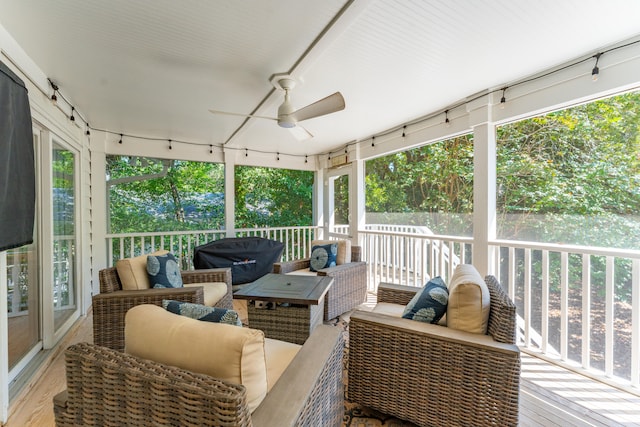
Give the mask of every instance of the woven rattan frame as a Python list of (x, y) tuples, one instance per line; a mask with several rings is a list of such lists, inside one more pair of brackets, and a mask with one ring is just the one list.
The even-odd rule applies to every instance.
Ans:
[[(115, 267), (99, 270), (100, 288), (101, 293), (92, 297), (93, 311), (93, 335), (95, 344), (120, 351), (124, 351), (124, 322), (125, 314), (131, 307), (142, 304), (152, 304), (161, 306), (163, 300), (169, 299), (200, 304), (204, 303), (204, 295), (202, 287), (136, 290), (130, 291), (122, 290), (122, 286)], [(227, 294), (214, 306), (222, 308), (232, 309), (232, 295), (231, 272), (230, 268), (187, 271), (182, 272), (183, 283), (223, 282), (227, 284)]]
[[(366, 298), (367, 284), (367, 278), (366, 263), (361, 261), (361, 248), (358, 246), (352, 246), (352, 262), (325, 269), (319, 270), (317, 274), (320, 275), (329, 276), (334, 278), (334, 282), (325, 297), (324, 318), (326, 321), (332, 319), (358, 306), (364, 302)], [(295, 271), (309, 268), (310, 264), (310, 258), (280, 263), (275, 263), (273, 271), (278, 274), (286, 274)]]
[(263, 331), (266, 337), (303, 345), (315, 327), (322, 323), (324, 301), (322, 300), (320, 305), (312, 305), (300, 306), (294, 305), (286, 306), (276, 305), (274, 309), (266, 309), (256, 308), (254, 303), (249, 302), (247, 308), (248, 314), (249, 326)]
[(67, 390), (54, 397), (54, 412), (57, 427), (86, 426), (252, 426), (325, 426), (329, 427), (341, 425), (344, 409), (344, 398), (342, 382), (342, 364), (344, 341), (342, 330), (333, 326), (321, 325), (308, 340), (254, 413), (249, 414), (244, 387), (207, 376), (168, 366), (88, 343), (81, 343), (69, 347), (66, 352)]
[[(495, 278), (489, 275), (485, 279), (491, 294), (491, 312), (489, 322), (489, 335), (473, 334), (444, 327), (379, 314), (356, 311), (351, 316), (349, 327), (349, 360), (348, 399), (422, 426), (450, 426), (471, 425), (494, 426), (515, 426), (518, 422), (519, 399), (520, 353), (514, 342), (504, 343), (497, 341), (515, 339), (515, 307)], [(417, 288), (383, 284), (378, 294), (378, 302), (407, 303)]]

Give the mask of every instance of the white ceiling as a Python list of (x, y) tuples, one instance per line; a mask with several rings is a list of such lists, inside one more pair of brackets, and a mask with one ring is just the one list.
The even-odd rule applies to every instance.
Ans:
[[(640, 35), (640, 0), (353, 0), (54, 0), (0, 0), (0, 23), (94, 128), (127, 134), (300, 155), (322, 153), (442, 109), (470, 95), (486, 89), (495, 88), (568, 61), (597, 53), (599, 48)], [(286, 130), (267, 120), (242, 118), (209, 114), (209, 109), (274, 116), (283, 96), (268, 82), (275, 73), (288, 73), (300, 82), (291, 94), (294, 105), (299, 108), (339, 90), (346, 98), (346, 110), (302, 123), (315, 137), (300, 143)]]

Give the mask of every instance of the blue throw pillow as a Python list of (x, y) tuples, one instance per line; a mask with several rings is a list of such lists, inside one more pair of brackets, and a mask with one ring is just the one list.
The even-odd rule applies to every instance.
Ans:
[(178, 263), (174, 255), (170, 253), (163, 255), (149, 255), (147, 258), (147, 271), (150, 284), (152, 288), (176, 288), (183, 287), (182, 279)]
[(321, 269), (336, 266), (337, 244), (328, 244), (324, 245), (313, 246), (310, 259), (310, 271), (316, 272)]
[(430, 280), (411, 300), (404, 310), (402, 317), (408, 319), (435, 324), (441, 319), (446, 312), (448, 301), (448, 290), (442, 278), (439, 276)]
[(163, 300), (162, 304), (165, 309), (175, 314), (182, 315), (194, 319), (204, 321), (229, 324), (231, 325), (242, 326), (238, 313), (234, 310), (220, 308), (210, 307), (198, 304), (171, 300)]

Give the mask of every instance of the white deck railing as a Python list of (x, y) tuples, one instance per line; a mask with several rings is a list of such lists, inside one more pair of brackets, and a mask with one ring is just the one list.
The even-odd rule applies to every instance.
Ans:
[(371, 230), (367, 227), (366, 231), (359, 233), (362, 237), (363, 259), (368, 263), (369, 290), (375, 292), (379, 283), (384, 282), (398, 283), (415, 286), (423, 286), (430, 278), (441, 276), (445, 282), (450, 278), (456, 266), (461, 263), (471, 263), (471, 257), (472, 239), (460, 237), (428, 235), (394, 231), (375, 231), (375, 227)]
[(640, 393), (640, 251), (632, 250), (498, 240), (490, 243), (499, 250), (495, 268), (497, 277), (515, 301), (518, 308), (521, 345), (525, 350), (588, 375), (609, 380), (614, 384), (631, 386), (634, 393)]
[[(162, 249), (168, 250), (179, 258), (183, 269), (193, 269), (193, 252), (196, 247), (206, 243), (226, 237), (226, 230), (200, 230), (198, 231), (183, 231), (161, 232), (133, 233), (111, 234), (107, 235), (108, 265), (112, 265), (120, 258), (132, 257)], [(278, 227), (237, 229), (234, 237), (241, 237), (256, 236), (284, 242), (285, 246), (282, 257), (283, 261), (309, 257), (309, 243), (316, 238), (318, 227), (312, 226), (305, 227)]]
[[(640, 251), (496, 240), (489, 243), (496, 251), (495, 274), (517, 304), (520, 346), (523, 350), (639, 394), (640, 390)], [(458, 263), (472, 263), (473, 239), (465, 237), (433, 235), (422, 227), (369, 225), (359, 233), (363, 259), (368, 265), (368, 289), (375, 292), (380, 281), (421, 286), (434, 276), (441, 276), (448, 281)], [(223, 230), (121, 234), (108, 236), (109, 265), (122, 256), (135, 256), (161, 247), (181, 255), (184, 268), (191, 268), (194, 247), (226, 236)], [(318, 227), (279, 227), (236, 230), (235, 236), (259, 236), (285, 242), (283, 261), (309, 257), (310, 242), (318, 235)], [(348, 228), (338, 227), (328, 234), (331, 239), (348, 233)]]

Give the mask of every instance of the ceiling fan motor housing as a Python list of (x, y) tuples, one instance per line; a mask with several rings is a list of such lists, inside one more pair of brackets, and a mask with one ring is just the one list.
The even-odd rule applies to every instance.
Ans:
[(285, 92), (285, 99), (283, 103), (279, 106), (278, 111), (278, 125), (284, 128), (292, 128), (296, 126), (296, 121), (292, 114), (295, 111), (290, 101), (289, 91), (292, 86), (287, 85), (283, 85)]

